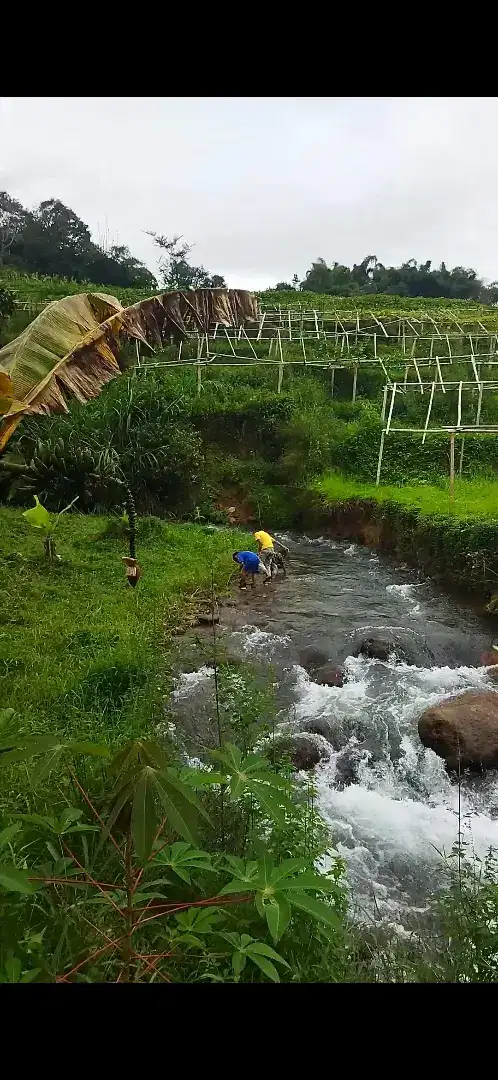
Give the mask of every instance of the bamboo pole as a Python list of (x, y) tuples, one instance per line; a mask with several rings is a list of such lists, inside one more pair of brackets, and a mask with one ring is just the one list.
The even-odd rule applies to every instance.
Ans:
[(457, 427), (460, 428), (461, 424), (462, 402), (462, 381), (460, 381), (458, 391), (458, 402), (457, 423)]
[(357, 364), (354, 369), (353, 381), (352, 390), (352, 402), (354, 403), (356, 399), (357, 386), (358, 368)]
[(476, 420), (476, 425), (479, 426), (480, 424), (482, 405), (483, 390), (483, 386), (482, 381), (479, 385), (478, 403), (477, 407)]
[(435, 382), (433, 382), (431, 389), (429, 404), (427, 412), (424, 430), (422, 440), (422, 446), (425, 442), (428, 428), (433, 403), (435, 388)]
[(335, 397), (334, 396), (335, 374), (335, 366), (332, 366), (331, 371), (331, 398)]
[(282, 349), (280, 329), (279, 328), (278, 332), (278, 343), (280, 356), (278, 376), (278, 380), (277, 393), (279, 394), (281, 393), (283, 377), (284, 367), (284, 363)]
[(200, 345), (198, 346), (197, 365), (197, 396), (200, 396), (202, 388), (202, 371), (201, 360), (203, 337), (200, 340)]
[(455, 433), (453, 430), (450, 435), (450, 500), (454, 501), (455, 475)]
[(388, 418), (387, 422), (386, 433), (389, 433), (393, 411), (396, 391), (397, 387), (396, 381), (392, 387), (392, 393), (390, 405)]
[(388, 386), (385, 384), (383, 391), (383, 400), (381, 416), (381, 421), (384, 425), (385, 419), (386, 408), (387, 400)]
[(377, 470), (376, 481), (376, 486), (379, 486), (380, 482), (381, 469), (383, 456), (384, 446), (386, 432), (383, 428), (381, 435)]

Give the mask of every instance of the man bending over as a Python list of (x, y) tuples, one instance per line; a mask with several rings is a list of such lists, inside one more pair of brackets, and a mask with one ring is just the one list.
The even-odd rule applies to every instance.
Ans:
[(288, 548), (265, 531), (261, 530), (253, 534), (258, 543), (258, 554), (270, 577), (276, 576), (277, 570), (279, 564), (285, 573), (285, 564), (282, 556), (288, 557), (290, 553)]
[(241, 567), (241, 572), (239, 588), (245, 590), (247, 589), (247, 582), (250, 577), (251, 581), (251, 586), (255, 588), (255, 575), (262, 572), (265, 576), (265, 586), (271, 579), (265, 566), (257, 554), (251, 551), (239, 551), (233, 553), (233, 558)]

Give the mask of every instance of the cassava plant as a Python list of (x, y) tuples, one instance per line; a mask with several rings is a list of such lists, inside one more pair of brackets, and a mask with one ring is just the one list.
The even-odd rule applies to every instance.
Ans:
[[(173, 767), (157, 742), (130, 739), (109, 762), (103, 791), (91, 796), (87, 786), (95, 783), (97, 774), (89, 775), (85, 787), (72, 762), (77, 754), (103, 753), (91, 744), (61, 742), (54, 736), (22, 736), (10, 715), (5, 721), (0, 767), (39, 758), (32, 775), (35, 789), (65, 755), (72, 790), (66, 787), (64, 803), (59, 811), (18, 813), (0, 836), (11, 851), (11, 871), (0, 880), (0, 895), (5, 923), (10, 929), (0, 967), (7, 981), (179, 981), (199, 977), (230, 982), (256, 977), (279, 981), (279, 970), (292, 978), (293, 952), (281, 956), (273, 946), (291, 936), (294, 919), (310, 919), (318, 940), (340, 931), (340, 915), (335, 904), (339, 889), (334, 876), (316, 874), (309, 859), (290, 858), (279, 863), (264, 856), (244, 859), (235, 853), (209, 851), (217, 824), (208, 820), (201, 792), (208, 786), (225, 789), (244, 817), (252, 800), (258, 803), (268, 832), (276, 819), (290, 819), (301, 812), (290, 796), (290, 781), (268, 771), (268, 762), (256, 755), (239, 759), (230, 746), (219, 758), (220, 772)], [(29, 927), (30, 948), (36, 951), (35, 966), (26, 944), (26, 903), (32, 904)], [(263, 795), (264, 785), (272, 795)]]

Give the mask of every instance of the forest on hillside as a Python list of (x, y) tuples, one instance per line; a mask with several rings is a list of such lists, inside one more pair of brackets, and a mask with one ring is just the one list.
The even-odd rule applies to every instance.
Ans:
[[(158, 270), (157, 277), (123, 245), (116, 244), (106, 247), (94, 242), (89, 228), (74, 211), (55, 198), (45, 200), (32, 210), (26, 208), (4, 190), (0, 195), (0, 270), (58, 277), (82, 282), (97, 282), (108, 287), (144, 289), (152, 293), (158, 288), (177, 289), (226, 287), (225, 278), (191, 263), (192, 245), (184, 242), (182, 236), (168, 237), (156, 232), (148, 231), (158, 249)], [(444, 298), (451, 300), (472, 300), (487, 304), (498, 302), (498, 281), (486, 285), (475, 269), (459, 266), (449, 269), (443, 261), (439, 267), (432, 267), (431, 259), (421, 264), (411, 258), (399, 266), (386, 266), (373, 255), (368, 255), (361, 262), (350, 267), (335, 261), (330, 265), (321, 257), (314, 261), (301, 281), (296, 273), (291, 282), (277, 282), (276, 290), (304, 291), (333, 296), (353, 296), (383, 294), (405, 297)]]

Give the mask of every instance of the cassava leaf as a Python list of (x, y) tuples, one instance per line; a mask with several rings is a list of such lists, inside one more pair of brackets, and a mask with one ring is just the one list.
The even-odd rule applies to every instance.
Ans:
[(264, 910), (267, 923), (273, 940), (275, 944), (280, 940), (288, 926), (291, 918), (291, 907), (289, 901), (281, 894), (275, 894), (270, 902), (264, 905)]
[(29, 894), (36, 892), (39, 885), (29, 880), (31, 874), (27, 871), (22, 869), (18, 869), (13, 865), (2, 864), (0, 867), (0, 885), (8, 891)]
[(181, 791), (174, 785), (170, 783), (168, 778), (162, 774), (155, 772), (154, 777), (155, 791), (161, 803), (166, 816), (170, 824), (177, 833), (192, 844), (196, 844), (197, 840), (196, 826), (197, 822), (196, 812), (190, 800), (186, 799)]
[(254, 953), (248, 951), (248, 954), (253, 963), (257, 965), (273, 982), (278, 983), (281, 981), (277, 970), (270, 960), (265, 957), (265, 956)]
[(14, 837), (22, 828), (21, 822), (15, 822), (3, 829), (0, 833), (0, 850), (4, 847), (8, 845)]
[(266, 943), (257, 941), (253, 941), (247, 948), (247, 952), (251, 954), (255, 953), (266, 956), (274, 960), (290, 970), (290, 966), (285, 959)]
[(154, 838), (158, 828), (156, 808), (154, 774), (153, 770), (147, 767), (143, 771), (135, 788), (133, 799), (131, 824), (134, 847), (138, 857), (142, 863), (146, 862), (151, 854)]
[(335, 929), (339, 929), (340, 925), (340, 920), (336, 912), (328, 905), (322, 901), (308, 895), (304, 892), (299, 894), (293, 892), (288, 898), (292, 905), (299, 908), (312, 916), (316, 919)]

